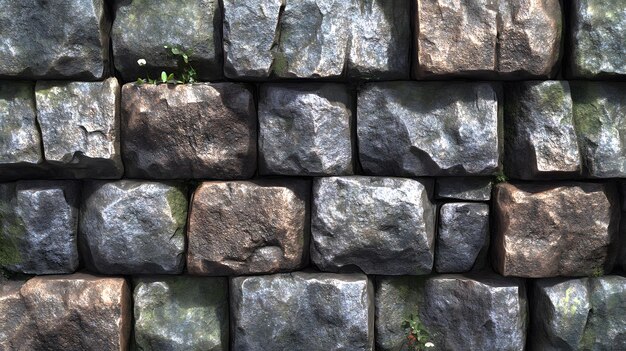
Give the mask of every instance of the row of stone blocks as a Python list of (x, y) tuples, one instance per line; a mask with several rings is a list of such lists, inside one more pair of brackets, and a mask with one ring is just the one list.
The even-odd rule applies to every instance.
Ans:
[(38, 277), (25, 281), (0, 282), (0, 307), (3, 317), (0, 321), (0, 347), (4, 350), (128, 350), (130, 344), (138, 350), (341, 350), (386, 351), (409, 350), (401, 323), (412, 315), (418, 316), (437, 350), (622, 350), (626, 348), (626, 277), (610, 276), (573, 279), (554, 278), (536, 280), (528, 283), (516, 278), (506, 278), (486, 273), (478, 275), (439, 275), (424, 277), (368, 277), (362, 274), (345, 274), (298, 272), (261, 276), (247, 276), (231, 278), (205, 278), (184, 276), (132, 278), (132, 286), (123, 278), (90, 276), (86, 274)]
[(608, 183), (497, 184), (495, 188), (493, 206), (493, 235), (489, 233), (489, 206), (473, 195), (481, 193), (489, 197), (489, 180), (471, 188), (455, 179), (440, 179), (438, 193), (441, 198), (455, 191), (462, 201), (449, 199), (438, 206), (432, 201), (433, 185), (430, 180), (354, 176), (318, 178), (311, 184), (309, 180), (279, 179), (249, 181), (203, 182), (194, 190), (190, 206), (184, 184), (126, 180), (86, 182), (81, 192), (78, 182), (71, 181), (22, 181), (0, 184), (0, 268), (23, 274), (49, 274), (72, 273), (78, 269), (81, 257), (88, 271), (104, 274), (182, 274), (219, 276), (297, 271), (308, 266), (310, 260), (322, 272), (345, 272), (357, 269), (367, 274), (394, 275), (424, 275), (435, 270), (440, 273), (457, 273), (488, 268), (490, 256), (496, 271), (505, 276), (528, 277), (586, 276), (610, 273), (615, 269), (626, 270), (626, 233), (619, 234), (620, 209), (616, 185)]
[[(58, 79), (91, 80), (104, 78), (112, 63), (126, 82), (147, 74), (157, 78), (163, 70), (176, 70), (176, 59), (166, 54), (163, 45), (177, 46), (191, 51), (190, 62), (196, 66), (200, 80), (215, 80), (225, 77), (241, 79), (294, 78), (323, 78), (408, 79), (412, 68), (414, 77), (475, 77), (492, 79), (553, 78), (559, 69), (561, 57), (566, 55), (568, 77), (618, 77), (626, 75), (626, 61), (622, 53), (626, 50), (626, 7), (623, 1), (572, 0), (567, 2), (571, 11), (566, 15), (560, 0), (503, 0), (496, 2), (481, 0), (462, 1), (370, 0), (251, 0), (241, 3), (235, 0), (133, 1), (112, 1), (109, 8), (104, 0), (58, 0), (53, 3), (36, 0), (3, 0), (0, 4), (0, 77), (31, 79)], [(563, 48), (563, 37), (568, 37), (567, 53)], [(138, 59), (147, 59), (147, 65), (139, 67)], [(570, 25), (564, 30), (564, 16)]]
[(9, 180), (29, 178), (87, 178), (114, 179), (123, 177), (149, 179), (246, 179), (256, 175), (325, 176), (359, 174), (390, 176), (437, 176), (492, 175), (503, 170), (509, 177), (518, 179), (591, 178), (626, 177), (626, 145), (621, 135), (626, 132), (626, 82), (538, 81), (499, 83), (439, 82), (387, 82), (366, 84), (353, 95), (347, 85), (332, 83), (303, 84), (299, 83), (262, 84), (258, 90), (258, 114), (252, 85), (233, 83), (178, 85), (138, 85), (130, 82), (121, 88), (114, 77), (102, 82), (0, 82), (0, 179)]

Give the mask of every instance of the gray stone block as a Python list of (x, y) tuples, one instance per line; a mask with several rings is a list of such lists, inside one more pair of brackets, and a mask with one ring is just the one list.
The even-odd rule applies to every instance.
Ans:
[(0, 34), (0, 78), (5, 77), (35, 80), (40, 79), (60, 79), (95, 80), (103, 78), (108, 71), (109, 57), (109, 36), (110, 20), (106, 17), (104, 0), (58, 0), (54, 1), (24, 0), (20, 1), (2, 0), (0, 4)]
[(183, 186), (172, 183), (163, 183), (128, 180), (114, 182), (94, 181), (85, 183), (81, 207), (79, 232), (81, 248), (88, 269), (102, 274), (179, 274), (183, 272), (185, 247), (185, 228), (187, 216), (187, 191)]
[(264, 174), (295, 175), (308, 176), (349, 175), (353, 173), (351, 130), (352, 122), (352, 102), (346, 86), (337, 84), (287, 84), (275, 85), (261, 85), (259, 100), (259, 173)]
[(601, 277), (576, 279), (543, 279), (535, 281), (533, 285), (533, 298), (531, 306), (531, 325), (529, 341), (533, 350), (619, 350), (626, 349), (626, 278), (618, 276), (605, 276)]
[(134, 330), (135, 344), (139, 350), (153, 350), (157, 351), (166, 350), (194, 350), (227, 351), (229, 347), (228, 333), (229, 334), (228, 282), (226, 278), (200, 278), (184, 276), (175, 277), (161, 277), (139, 278), (135, 280), (134, 295)]
[(313, 189), (311, 261), (321, 270), (335, 272), (356, 266), (366, 274), (407, 275), (427, 274), (431, 272), (434, 258), (435, 209), (428, 197), (427, 189), (428, 185), (416, 180), (408, 179), (354, 176), (356, 177), (339, 177), (317, 178), (314, 183)]
[(367, 84), (358, 94), (357, 132), (360, 162), (366, 174), (403, 176), (482, 175), (493, 175), (499, 168), (500, 150), (501, 146), (498, 135), (498, 101), (496, 91), (492, 85), (484, 83), (425, 82), (388, 82)]
[(444, 178), (437, 178), (436, 183), (436, 197), (442, 199), (451, 199), (473, 201), (490, 201), (493, 182), (491, 178), (469, 177), (446, 177)]
[(580, 176), (582, 170), (581, 159), (573, 120), (572, 101), (568, 82), (560, 81), (538, 81), (507, 84), (504, 119), (505, 133), (505, 147), (504, 168), (508, 177), (520, 179), (559, 178)]
[[(111, 32), (112, 47), (115, 58), (115, 66), (125, 82), (132, 81), (148, 76), (155, 78), (160, 77), (161, 72), (174, 73), (179, 77), (177, 58), (170, 53), (164, 46), (177, 47), (189, 53), (189, 63), (196, 71), (200, 80), (214, 80), (222, 77), (221, 11), (218, 0), (180, 0), (176, 1), (160, 0), (115, 1), (115, 19)], [(140, 59), (146, 59), (146, 65), (142, 67), (136, 62)]]
[(447, 203), (440, 206), (435, 261), (435, 270), (439, 273), (460, 273), (469, 271), (473, 268), (481, 251), (485, 250), (489, 242), (489, 205), (480, 203)]
[(79, 261), (77, 241), (78, 211), (80, 192), (78, 183), (70, 181), (18, 181), (20, 182), (0, 184), (0, 267), (9, 271), (27, 274), (62, 274), (73, 273), (78, 267)]
[(343, 275), (324, 273), (296, 273), (262, 276), (238, 277), (231, 279), (230, 290), (232, 345), (232, 350), (308, 350), (312, 351), (343, 350), (358, 350), (369, 351), (373, 350), (374, 336), (374, 304), (373, 288), (364, 274)]
[(74, 82), (38, 81), (35, 90), (37, 109), (37, 118), (42, 135), (44, 154), (47, 163), (56, 168), (57, 176), (65, 176), (79, 178), (121, 178), (123, 174), (120, 146), (120, 119), (119, 115), (120, 97), (120, 88), (116, 78), (110, 78), (102, 82)]

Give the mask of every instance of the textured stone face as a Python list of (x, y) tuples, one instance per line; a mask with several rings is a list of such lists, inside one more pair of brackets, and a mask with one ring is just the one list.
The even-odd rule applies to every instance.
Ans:
[(2, 177), (8, 167), (28, 164), (33, 165), (43, 161), (41, 146), (41, 138), (37, 128), (35, 100), (33, 83), (28, 82), (0, 81), (0, 177)]
[(490, 178), (455, 177), (454, 177), (450, 177), (446, 178), (437, 178), (436, 185), (436, 193), (438, 198), (442, 198), (473, 201), (489, 201), (491, 197), (492, 181)]
[(228, 309), (228, 284), (226, 278), (199, 278), (184, 276), (164, 277), (142, 278), (137, 279), (134, 290), (134, 326), (135, 344), (139, 350), (195, 350), (228, 351), (229, 314)]
[(122, 180), (115, 182), (94, 181), (86, 183), (83, 192), (83, 200), (81, 205), (80, 222), (81, 249), (85, 256), (87, 268), (93, 271), (108, 274), (181, 274), (184, 266), (185, 237), (184, 233), (187, 215), (187, 190), (176, 184)]
[(373, 350), (374, 324), (373, 288), (364, 274), (343, 275), (322, 273), (297, 273), (263, 276), (237, 277), (232, 279), (230, 284), (231, 322), (233, 334), (232, 350), (309, 350), (313, 351), (342, 350), (358, 350), (369, 351)]
[[(163, 46), (176, 47), (190, 53), (189, 61), (201, 80), (214, 80), (222, 77), (221, 11), (218, 0), (182, 0), (173, 2), (165, 0), (135, 0), (131, 1), (115, 1), (115, 20), (112, 27), (111, 35), (116, 68), (120, 73), (124, 81), (134, 81), (147, 75), (153, 78), (159, 77), (162, 71), (169, 73), (177, 72), (177, 58)], [(146, 66), (140, 67), (136, 62), (140, 59), (146, 59)]]
[(409, 0), (376, 1), (372, 0), (357, 0), (341, 1), (337, 0), (273, 1), (248, 1), (245, 6), (232, 0), (225, 0), (224, 5), (224, 34), (225, 72), (228, 77), (258, 79), (273, 76), (285, 78), (337, 78), (347, 73), (353, 78), (396, 79), (408, 77), (409, 68)]
[(9, 350), (102, 350), (109, 351), (127, 350), (132, 318), (129, 286), (123, 278), (103, 278), (82, 274), (73, 275), (36, 277), (23, 284), (10, 283), (0, 287), (0, 311), (7, 311), (0, 322), (3, 332), (0, 338), (0, 347)]
[(562, 177), (579, 175), (582, 167), (573, 120), (572, 103), (568, 82), (551, 81), (535, 82), (528, 81), (507, 85), (506, 91), (507, 95), (504, 118), (505, 128), (505, 151), (504, 166), (508, 176), (515, 178), (528, 179)]
[(256, 116), (252, 92), (244, 85), (229, 83), (215, 84), (171, 85), (125, 84), (122, 89), (122, 135), (126, 176), (135, 178), (166, 179), (203, 178), (232, 179), (250, 178), (254, 173), (256, 168)]
[(570, 73), (574, 78), (582, 78), (607, 77), (619, 75), (626, 75), (626, 60), (623, 55), (626, 50), (626, 4), (622, 1), (607, 1), (573, 0), (571, 8), (571, 25), (570, 29), (571, 61)]
[(208, 275), (237, 275), (296, 270), (305, 265), (308, 252), (309, 232), (309, 202), (310, 182), (301, 180), (263, 180), (252, 182), (203, 182), (194, 193), (189, 221), (188, 240), (187, 269), (191, 274)]
[(617, 190), (610, 184), (584, 183), (524, 184), (500, 183), (495, 187), (495, 239), (493, 248), (495, 255), (495, 267), (502, 275), (526, 277), (583, 276), (611, 270), (614, 257), (610, 256), (617, 237), (619, 214), (619, 206), (617, 198)]
[(549, 279), (537, 280), (533, 287), (534, 292), (531, 312), (532, 322), (531, 334), (529, 338), (533, 349), (540, 350), (564, 349), (571, 350), (618, 350), (626, 348), (626, 278), (618, 276), (606, 276), (604, 277), (566, 280), (562, 279)]
[(321, 271), (338, 271), (355, 266), (367, 274), (401, 275), (430, 274), (433, 265), (435, 220), (434, 207), (429, 200), (425, 184), (418, 181), (407, 179), (371, 177), (330, 177), (316, 179), (313, 186), (312, 231), (311, 259)]
[(526, 331), (527, 303), (523, 284), (521, 280), (492, 276), (441, 275), (427, 278), (409, 277), (379, 277), (376, 281), (376, 350), (386, 351), (409, 350), (401, 345), (406, 341), (406, 333), (401, 327), (401, 321), (409, 319), (410, 315), (418, 315), (437, 350), (524, 350)]
[(10, 271), (28, 274), (56, 274), (71, 273), (75, 271), (79, 263), (77, 244), (78, 209), (79, 195), (79, 184), (71, 181), (21, 181), (16, 183), (8, 183), (0, 184), (0, 267)]
[(622, 136), (626, 130), (626, 83), (594, 82), (571, 82), (574, 118), (576, 130), (586, 173), (591, 177), (598, 178), (626, 177), (626, 142)]
[[(62, 0), (50, 2), (37, 0), (27, 0), (16, 2), (9, 0), (1, 0), (0, 31), (3, 35), (0, 39), (0, 77), (18, 77), (22, 79), (60, 79), (95, 80), (103, 77), (108, 64), (109, 34), (109, 23), (104, 12), (104, 0)], [(64, 20), (71, 13), (72, 20)]]
[(71, 82), (41, 81), (37, 83), (35, 92), (39, 125), (41, 130), (46, 161), (61, 168), (60, 172), (79, 178), (120, 178), (124, 172), (121, 159), (119, 133), (119, 110), (120, 88), (116, 78), (110, 78), (102, 82)]
[(357, 130), (360, 162), (365, 173), (375, 175), (416, 176), (465, 175), (490, 175), (497, 171), (499, 166), (498, 113), (498, 105), (496, 93), (489, 83), (405, 82), (370, 83), (359, 93), (358, 100)]
[(561, 38), (561, 7), (558, 0), (505, 0), (496, 2), (488, 0), (472, 0), (467, 2), (429, 1), (417, 1), (415, 45), (417, 61), (416, 75), (420, 77), (439, 76), (500, 77), (505, 79), (531, 77), (549, 77), (554, 73), (559, 57)]
[(479, 203), (447, 203), (440, 206), (439, 221), (435, 260), (435, 270), (440, 273), (457, 273), (469, 271), (473, 268), (480, 252), (488, 245), (489, 235), (489, 205)]
[(283, 84), (261, 86), (259, 101), (259, 138), (260, 174), (298, 175), (307, 176), (334, 175), (348, 175), (353, 173), (351, 132), (352, 104), (346, 86), (335, 84)]

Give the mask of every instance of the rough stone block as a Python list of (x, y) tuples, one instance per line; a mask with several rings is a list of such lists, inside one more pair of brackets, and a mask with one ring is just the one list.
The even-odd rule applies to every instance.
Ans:
[(132, 83), (122, 86), (122, 135), (126, 176), (134, 178), (163, 179), (207, 178), (222, 179), (239, 179), (252, 177), (256, 169), (257, 120), (252, 92), (246, 85), (227, 83), (183, 85), (139, 85)]
[(518, 184), (501, 183), (496, 186), (494, 194), (495, 235), (493, 248), (496, 269), (503, 275), (535, 278), (561, 276), (584, 276), (611, 271), (614, 261), (613, 252), (618, 233), (619, 207), (616, 188), (611, 184), (587, 183)]
[(467, 175), (493, 175), (499, 168), (500, 143), (498, 137), (498, 101), (496, 92), (491, 84), (482, 83), (413, 82), (388, 82), (367, 84), (360, 92), (358, 98), (357, 132), (360, 162), (365, 173), (375, 175), (414, 176)]
[(464, 2), (426, 1), (417, 1), (416, 12), (415, 56), (417, 59), (416, 76), (421, 77), (445, 76), (516, 79), (531, 77), (550, 77), (555, 73), (560, 54), (562, 22), (561, 6), (559, 0), (504, 0), (495, 2), (487, 0), (473, 0)]
[(626, 349), (626, 278), (618, 276), (607, 276), (603, 277), (575, 279), (568, 280), (560, 279), (546, 279), (538, 280), (534, 283), (531, 310), (530, 346), (535, 350), (621, 350)]
[(485, 177), (447, 177), (445, 178), (437, 178), (436, 185), (436, 197), (442, 199), (450, 199), (472, 201), (489, 201), (491, 197), (492, 179)]
[(511, 84), (507, 85), (504, 119), (505, 131), (505, 147), (504, 168), (509, 177), (521, 179), (556, 178), (573, 177), (580, 175), (582, 168), (576, 133), (574, 127), (571, 96), (568, 82), (553, 81), (533, 82), (529, 81)]
[(284, 78), (336, 78), (347, 74), (351, 77), (371, 79), (399, 79), (409, 77), (409, 40), (410, 33), (408, 0), (392, 0), (388, 1), (360, 0), (339, 1), (335, 0), (273, 1), (248, 1), (245, 6), (233, 0), (225, 0), (224, 5), (224, 30), (225, 74), (232, 78), (264, 79), (273, 76)]
[[(176, 47), (190, 53), (188, 62), (196, 71), (200, 80), (214, 80), (222, 77), (221, 11), (218, 0), (181, 0), (177, 1), (159, 0), (135, 0), (133, 1), (115, 1), (115, 20), (111, 30), (112, 47), (115, 58), (115, 65), (124, 81), (132, 81), (149, 76), (153, 78), (159, 77), (162, 71), (169, 73), (177, 72), (178, 58), (163, 46)], [(136, 62), (140, 59), (146, 59), (146, 65), (142, 67)]]
[(0, 179), (7, 180), (25, 175), (27, 171), (35, 171), (43, 161), (41, 138), (37, 125), (37, 116), (34, 89), (34, 85), (30, 82), (0, 81)]
[(352, 106), (351, 99), (346, 86), (335, 84), (281, 84), (283, 85), (261, 85), (259, 101), (259, 166), (261, 174), (299, 175), (306, 176), (339, 175), (348, 175), (353, 173), (351, 132)]
[(337, 272), (345, 268), (357, 267), (367, 274), (404, 275), (427, 274), (431, 272), (434, 258), (435, 210), (429, 199), (425, 184), (417, 180), (407, 179), (356, 176), (358, 177), (335, 177), (319, 178), (315, 180), (313, 190), (311, 259), (320, 270)]
[(358, 350), (369, 351), (373, 350), (374, 324), (373, 288), (364, 274), (343, 275), (324, 273), (297, 273), (263, 276), (238, 277), (231, 279), (230, 289), (232, 344), (232, 350), (308, 350), (312, 351), (343, 350)]
[(626, 177), (626, 140), (622, 137), (626, 131), (626, 83), (593, 82), (574, 81), (570, 83), (573, 103), (574, 122), (586, 174), (595, 178)]
[(134, 294), (134, 330), (135, 344), (139, 350), (196, 350), (227, 351), (229, 330), (228, 285), (227, 278), (200, 278), (184, 276), (162, 277), (140, 278), (135, 281)]
[(91, 350), (116, 351), (127, 350), (132, 321), (131, 300), (129, 286), (123, 278), (102, 278), (84, 274), (36, 277), (24, 283), (3, 283), (0, 287), (0, 311), (6, 312), (0, 322), (0, 347), (4, 350)]
[(55, 274), (72, 273), (77, 269), (79, 262), (77, 242), (78, 211), (80, 192), (78, 183), (70, 181), (20, 181), (15, 183), (8, 183), (0, 184), (0, 267), (9, 271), (27, 274)]
[(376, 350), (385, 351), (409, 350), (401, 345), (406, 342), (406, 333), (401, 327), (402, 320), (409, 320), (411, 315), (418, 316), (430, 336), (436, 350), (524, 350), (526, 335), (527, 303), (525, 289), (522, 280), (501, 277), (496, 275), (440, 275), (426, 278), (416, 277), (379, 277), (376, 281)]
[(115, 182), (93, 181), (85, 184), (83, 192), (83, 201), (81, 205), (79, 231), (82, 252), (88, 269), (105, 274), (179, 274), (183, 272), (185, 245), (185, 228), (187, 216), (187, 191), (183, 186), (172, 183), (164, 183), (122, 180)]
[(439, 273), (458, 273), (470, 271), (474, 266), (480, 253), (489, 245), (489, 205), (480, 203), (447, 203), (440, 206), (439, 221), (435, 260), (435, 270)]
[(570, 48), (570, 74), (575, 78), (623, 77), (626, 73), (626, 60), (624, 56), (626, 49), (626, 3), (622, 1), (573, 0), (571, 7)]
[(105, 13), (105, 5), (103, 0), (58, 0), (54, 1), (26, 0), (19, 1), (3, 0), (0, 3), (0, 34), (0, 77), (7, 77), (25, 79), (61, 79), (94, 80), (101, 79), (106, 74), (109, 58), (109, 31), (110, 23)]
[(307, 264), (310, 231), (309, 224), (309, 214), (310, 182), (302, 180), (263, 180), (251, 182), (246, 181), (230, 182), (204, 182), (195, 190), (190, 211), (188, 237), (187, 269), (191, 274), (206, 275), (237, 275), (297, 270)]
[(58, 173), (78, 178), (121, 178), (123, 171), (120, 148), (119, 114), (120, 88), (116, 78), (110, 78), (102, 82), (73, 82), (41, 81), (37, 82), (35, 92), (37, 108), (37, 118), (42, 135), (45, 161), (59, 168)]

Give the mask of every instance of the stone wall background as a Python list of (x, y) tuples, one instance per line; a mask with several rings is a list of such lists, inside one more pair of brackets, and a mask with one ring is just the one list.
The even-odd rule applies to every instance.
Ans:
[[(626, 3), (619, 0), (384, 1), (370, 0), (158, 0), (0, 0), (0, 268), (0, 350), (407, 350), (403, 320), (418, 315), (437, 350), (626, 350), (626, 221), (621, 219), (626, 203)], [(189, 50), (200, 84), (135, 84), (136, 78), (176, 71), (176, 61), (167, 55), (164, 44)]]

